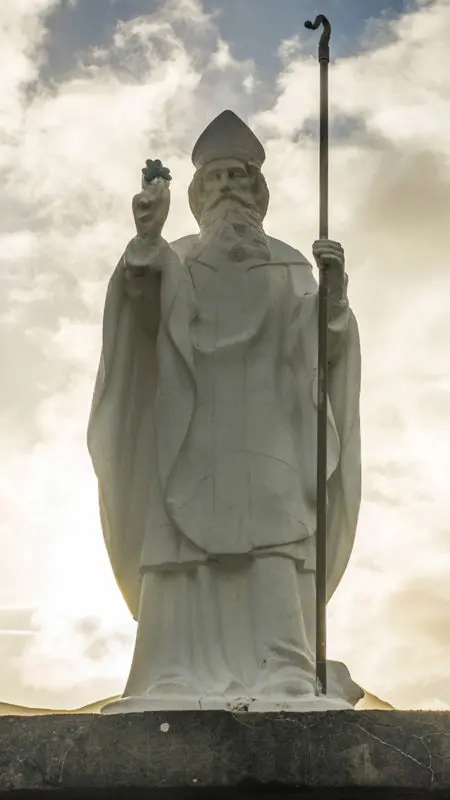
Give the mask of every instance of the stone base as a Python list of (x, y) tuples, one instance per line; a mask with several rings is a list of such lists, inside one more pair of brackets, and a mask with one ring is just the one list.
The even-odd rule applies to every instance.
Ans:
[(228, 797), (239, 800), (262, 794), (275, 799), (288, 794), (300, 798), (305, 793), (322, 798), (356, 798), (366, 796), (372, 799), (428, 797), (450, 798), (450, 712), (336, 711), (308, 714), (233, 714), (225, 712), (166, 712), (106, 716), (96, 715), (71, 715), (0, 718), (0, 797), (15, 800), (27, 797), (84, 800), (104, 797), (110, 800), (138, 800), (142, 798), (205, 798)]

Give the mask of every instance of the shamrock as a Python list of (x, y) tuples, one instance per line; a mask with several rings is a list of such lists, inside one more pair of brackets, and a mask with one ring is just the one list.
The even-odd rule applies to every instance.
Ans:
[(146, 159), (146, 166), (142, 169), (142, 173), (145, 181), (149, 183), (156, 178), (159, 177), (163, 178), (164, 180), (171, 181), (172, 179), (169, 168), (163, 166), (162, 162), (158, 159), (154, 160)]

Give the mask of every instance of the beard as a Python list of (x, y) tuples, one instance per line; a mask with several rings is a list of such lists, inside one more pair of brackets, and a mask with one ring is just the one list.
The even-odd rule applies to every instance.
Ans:
[(258, 209), (252, 197), (248, 197), (233, 193), (223, 196), (219, 196), (204, 207), (200, 220), (200, 233), (198, 242), (195, 248), (198, 254), (208, 248), (218, 248), (234, 261), (243, 261), (249, 259), (270, 260), (271, 254), (269, 242), (262, 225), (262, 220)]

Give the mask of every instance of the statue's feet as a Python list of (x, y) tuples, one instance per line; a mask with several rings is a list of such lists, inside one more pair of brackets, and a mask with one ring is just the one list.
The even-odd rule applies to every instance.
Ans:
[(268, 675), (262, 675), (250, 692), (254, 699), (251, 705), (251, 710), (256, 712), (273, 711), (312, 711), (353, 709), (364, 694), (363, 690), (352, 680), (348, 669), (343, 663), (334, 661), (327, 661), (327, 693), (322, 695), (316, 682), (315, 668), (311, 665), (306, 668), (300, 668), (296, 665), (285, 664), (281, 669), (272, 670)]
[(141, 694), (135, 694), (131, 693), (102, 707), (101, 714), (141, 713), (145, 711), (200, 710), (200, 693), (198, 687), (188, 680), (181, 679), (159, 681), (151, 686), (147, 691)]
[(364, 694), (362, 690), (352, 679), (346, 666), (340, 662), (330, 661), (326, 663), (328, 668), (328, 690), (326, 694), (320, 693), (316, 683), (315, 670), (310, 668), (304, 669), (297, 666), (288, 664), (283, 667), (272, 670), (268, 667), (253, 686), (249, 688), (242, 687), (242, 692), (231, 691), (202, 699), (200, 707), (210, 710), (224, 709), (234, 712), (262, 713), (267, 712), (304, 712), (353, 709)]
[(304, 712), (330, 710), (350, 709), (354, 707), (349, 700), (336, 691), (336, 687), (327, 695), (320, 695), (317, 689), (314, 674), (301, 670), (296, 669), (283, 671), (280, 675), (270, 677), (266, 675), (250, 688), (237, 684), (230, 685), (224, 692), (219, 691), (203, 696), (200, 700), (200, 709), (205, 710), (224, 710), (234, 713), (257, 713)]
[(146, 711), (195, 710), (213, 710), (228, 711), (234, 713), (303, 712), (353, 709), (364, 693), (352, 679), (346, 666), (343, 663), (328, 661), (328, 691), (326, 695), (320, 694), (316, 686), (314, 671), (290, 667), (271, 672), (267, 670), (252, 687), (247, 687), (234, 679), (229, 682), (225, 679), (209, 691), (187, 679), (168, 679), (154, 684), (142, 695), (131, 694), (103, 706), (102, 714), (137, 713)]
[(185, 711), (200, 710), (199, 697), (183, 697), (165, 696), (162, 695), (158, 696), (127, 696), (111, 702), (101, 708), (101, 713), (105, 715), (132, 713), (139, 713), (153, 711)]

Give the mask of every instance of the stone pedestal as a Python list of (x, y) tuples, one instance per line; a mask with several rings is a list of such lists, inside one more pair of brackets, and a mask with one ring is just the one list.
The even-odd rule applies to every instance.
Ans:
[(112, 799), (223, 797), (248, 798), (260, 795), (277, 798), (287, 794), (297, 798), (306, 794), (323, 798), (394, 797), (450, 797), (450, 713), (424, 712), (339, 711), (301, 714), (232, 714), (224, 712), (162, 712), (108, 716), (86, 715), (66, 715), (31, 717), (4, 717), (0, 719), (0, 797), (18, 800), (22, 798), (104, 798)]

